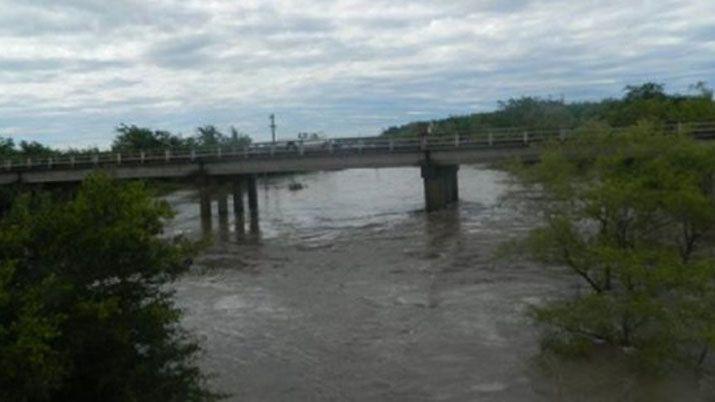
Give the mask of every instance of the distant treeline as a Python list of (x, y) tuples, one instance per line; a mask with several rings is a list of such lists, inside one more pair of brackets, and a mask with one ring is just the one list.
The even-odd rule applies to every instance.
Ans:
[(656, 83), (646, 83), (641, 85), (625, 87), (622, 99), (607, 99), (597, 102), (579, 102), (567, 103), (562, 99), (546, 99), (535, 97), (525, 97), (498, 102), (498, 110), (493, 112), (477, 113), (464, 116), (455, 116), (431, 122), (415, 122), (385, 130), (382, 135), (389, 136), (406, 136), (417, 135), (421, 127), (429, 123), (434, 123), (434, 135), (468, 134), (497, 128), (518, 127), (533, 129), (573, 128), (591, 121), (603, 122), (614, 127), (630, 126), (641, 120), (652, 120), (664, 122), (677, 122), (710, 121), (715, 120), (715, 103), (713, 99), (713, 91), (703, 81), (691, 86), (691, 94), (670, 94), (665, 92), (664, 85)]
[[(414, 122), (398, 127), (390, 127), (381, 134), (396, 137), (417, 135), (424, 124), (434, 123), (434, 135), (468, 134), (498, 128), (521, 127), (527, 129), (544, 129), (573, 128), (588, 122), (599, 121), (614, 127), (630, 126), (641, 120), (651, 120), (665, 122), (715, 121), (715, 104), (712, 90), (703, 81), (691, 86), (689, 94), (666, 94), (663, 84), (653, 83), (625, 87), (622, 99), (609, 98), (598, 102), (579, 102), (567, 103), (562, 99), (546, 99), (535, 97), (525, 97), (498, 102), (497, 111), (458, 116), (430, 122)], [(230, 126), (227, 135), (212, 125), (199, 127), (193, 135), (186, 137), (167, 131), (122, 124), (116, 128), (117, 135), (110, 148), (114, 152), (131, 153), (161, 151), (166, 149), (181, 150), (195, 149), (200, 150), (214, 149), (219, 146), (240, 148), (251, 143), (251, 138)], [(0, 157), (49, 157), (55, 155), (92, 154), (99, 152), (98, 148), (90, 148), (58, 150), (34, 141), (22, 141), (18, 143), (0, 133)]]
[[(251, 138), (247, 135), (240, 132), (231, 126), (227, 135), (212, 125), (197, 128), (194, 135), (186, 137), (163, 130), (154, 130), (133, 125), (120, 124), (116, 129), (117, 134), (111, 146), (111, 151), (125, 153), (161, 151), (168, 149), (176, 150), (203, 149), (210, 149), (222, 146), (230, 146), (241, 147), (251, 143)], [(22, 141), (16, 144), (13, 139), (0, 136), (0, 157), (24, 157), (41, 158), (59, 155), (70, 155), (95, 154), (101, 151), (97, 147), (81, 148), (72, 148), (64, 150), (54, 149), (35, 141)]]

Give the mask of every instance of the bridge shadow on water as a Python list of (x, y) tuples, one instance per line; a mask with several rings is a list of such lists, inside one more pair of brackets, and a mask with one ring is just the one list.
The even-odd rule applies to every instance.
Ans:
[(236, 211), (231, 199), (223, 206), (221, 201), (212, 203), (220, 213), (211, 215), (191, 214), (201, 221), (197, 228), (201, 238), (215, 242), (242, 245), (256, 245), (268, 240), (275, 239), (285, 240), (287, 236), (295, 242), (329, 242), (355, 230), (374, 232), (399, 237), (401, 232), (393, 230), (395, 226), (408, 221), (419, 225), (424, 236), (424, 252), (426, 258), (436, 258), (452, 251), (454, 247), (461, 249), (464, 245), (465, 232), (474, 216), (482, 213), (487, 208), (482, 203), (471, 201), (462, 201), (437, 212), (427, 212), (423, 209), (363, 212), (352, 215), (326, 216), (318, 215), (293, 222), (287, 214), (295, 211), (283, 211), (275, 208), (266, 188), (262, 199), (262, 214), (238, 213), (228, 213), (224, 211)]

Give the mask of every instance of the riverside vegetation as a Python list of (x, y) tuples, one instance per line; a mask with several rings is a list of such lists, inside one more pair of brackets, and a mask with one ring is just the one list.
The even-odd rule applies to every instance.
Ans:
[(192, 243), (179, 239), (165, 239), (161, 236), (164, 221), (173, 216), (167, 204), (157, 200), (139, 183), (122, 184), (102, 175), (88, 177), (75, 195), (63, 200), (46, 194), (19, 196), (0, 222), (0, 401), (187, 401), (210, 400), (219, 397), (207, 389), (205, 377), (195, 363), (199, 347), (179, 325), (181, 313), (173, 304), (172, 293), (166, 285), (188, 269), (194, 249)]
[[(667, 93), (663, 84), (649, 82), (639, 85), (630, 85), (624, 88), (624, 96), (619, 99), (606, 99), (596, 102), (578, 102), (568, 103), (561, 99), (546, 99), (535, 97), (523, 97), (498, 102), (498, 110), (491, 112), (476, 113), (464, 116), (455, 116), (431, 122), (434, 126), (433, 135), (438, 136), (467, 135), (492, 129), (521, 127), (529, 130), (571, 128), (577, 128), (587, 123), (597, 121), (615, 127), (630, 126), (644, 119), (665, 122), (690, 122), (715, 120), (715, 102), (713, 102), (713, 91), (703, 81), (690, 86), (690, 92), (686, 94)], [(415, 122), (398, 127), (391, 127), (383, 132), (384, 136), (395, 137), (416, 136), (427, 122)]]
[[(667, 95), (657, 83), (628, 88), (623, 99), (590, 104), (568, 104), (558, 101), (524, 98), (503, 103), (499, 111), (437, 122), (435, 136), (454, 130), (521, 125), (542, 129), (547, 125), (582, 127), (575, 141), (547, 146), (540, 164), (513, 168), (514, 178), (544, 195), (531, 206), (539, 211), (543, 223), (522, 244), (530, 257), (551, 267), (564, 267), (583, 287), (571, 297), (557, 298), (533, 309), (531, 314), (544, 329), (543, 348), (569, 355), (586, 355), (603, 346), (621, 350), (644, 366), (663, 369), (677, 364), (705, 368), (712, 366), (711, 348), (715, 347), (715, 261), (711, 248), (715, 232), (715, 149), (695, 142), (684, 135), (667, 135), (658, 128), (662, 121), (715, 120), (712, 92), (703, 85), (696, 86), (696, 95)], [(31, 192), (20, 187), (0, 188), (0, 401), (156, 401), (211, 400), (220, 397), (207, 388), (205, 375), (195, 365), (199, 347), (179, 325), (181, 312), (174, 306), (168, 284), (188, 269), (195, 246), (181, 239), (166, 239), (162, 233), (163, 223), (173, 215), (166, 204), (155, 199), (142, 183), (117, 183), (104, 175), (91, 176), (73, 196)], [(166, 132), (122, 124), (112, 147), (116, 151), (128, 152), (176, 147), (236, 144), (250, 140), (234, 131), (231, 138), (210, 127), (199, 131), (191, 140)], [(0, 139), (0, 156), (31, 157), (55, 153), (93, 152), (97, 150), (54, 150), (39, 144)], [(409, 135), (415, 124), (388, 130), (385, 135)], [(614, 132), (613, 125), (633, 125), (625, 131)]]
[(570, 297), (560, 297), (532, 309), (532, 315), (544, 329), (543, 348), (565, 355), (587, 355), (606, 346), (622, 350), (643, 368), (661, 370), (683, 365), (707, 370), (712, 369), (713, 361), (710, 352), (715, 345), (715, 256), (712, 244), (715, 237), (715, 146), (699, 143), (685, 135), (665, 134), (656, 124), (643, 122), (623, 131), (616, 132), (604, 126), (595, 125), (582, 128), (575, 141), (547, 145), (539, 164), (512, 169), (520, 184), (540, 194), (530, 205), (539, 215), (542, 222), (521, 245), (531, 258), (550, 267), (564, 267), (582, 287)]

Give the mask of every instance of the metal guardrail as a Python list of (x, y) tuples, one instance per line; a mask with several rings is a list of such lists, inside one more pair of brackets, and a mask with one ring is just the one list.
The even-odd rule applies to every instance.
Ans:
[[(373, 137), (340, 138), (311, 141), (291, 141), (255, 143), (245, 147), (219, 147), (209, 150), (173, 150), (169, 149), (157, 152), (119, 153), (106, 152), (94, 154), (66, 155), (45, 158), (5, 159), (0, 164), (0, 171), (13, 172), (21, 171), (83, 169), (97, 167), (126, 166), (208, 162), (224, 160), (237, 160), (253, 158), (294, 158), (333, 155), (337, 156), (370, 153), (394, 153), (424, 151), (430, 150), (435, 151), (475, 149), (495, 147), (521, 147), (552, 140), (566, 140), (584, 130), (573, 129), (520, 130), (516, 128), (490, 130), (466, 135), (414, 137), (400, 138)], [(668, 123), (662, 127), (666, 132), (687, 133), (697, 138), (708, 139), (715, 139), (715, 122)], [(628, 128), (615, 128), (614, 132)]]

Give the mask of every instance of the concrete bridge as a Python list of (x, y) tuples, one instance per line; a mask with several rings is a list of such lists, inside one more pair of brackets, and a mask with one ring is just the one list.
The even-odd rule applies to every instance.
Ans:
[[(288, 141), (273, 143), (255, 143), (243, 148), (216, 148), (208, 151), (184, 150), (166, 150), (159, 152), (140, 152), (132, 154), (100, 153), (93, 155), (69, 155), (44, 159), (6, 160), (0, 162), (0, 186), (18, 183), (31, 184), (80, 182), (90, 173), (100, 170), (120, 179), (179, 179), (191, 181), (199, 185), (201, 216), (211, 222), (211, 197), (218, 197), (218, 216), (228, 215), (227, 199), (229, 191), (233, 197), (234, 212), (242, 221), (244, 214), (244, 192), (247, 196), (252, 226), (257, 226), (258, 212), (256, 176), (261, 174), (334, 170), (353, 168), (420, 167), (424, 185), (426, 211), (438, 210), (458, 201), (458, 169), (461, 164), (486, 163), (515, 158), (537, 159), (540, 145), (548, 141), (566, 141), (578, 133), (568, 129), (527, 131), (513, 128), (488, 131), (467, 136), (431, 136), (426, 133), (418, 137), (393, 139), (382, 137), (343, 138), (314, 141)], [(687, 132), (699, 139), (715, 139), (715, 122), (667, 125), (666, 130)]]

